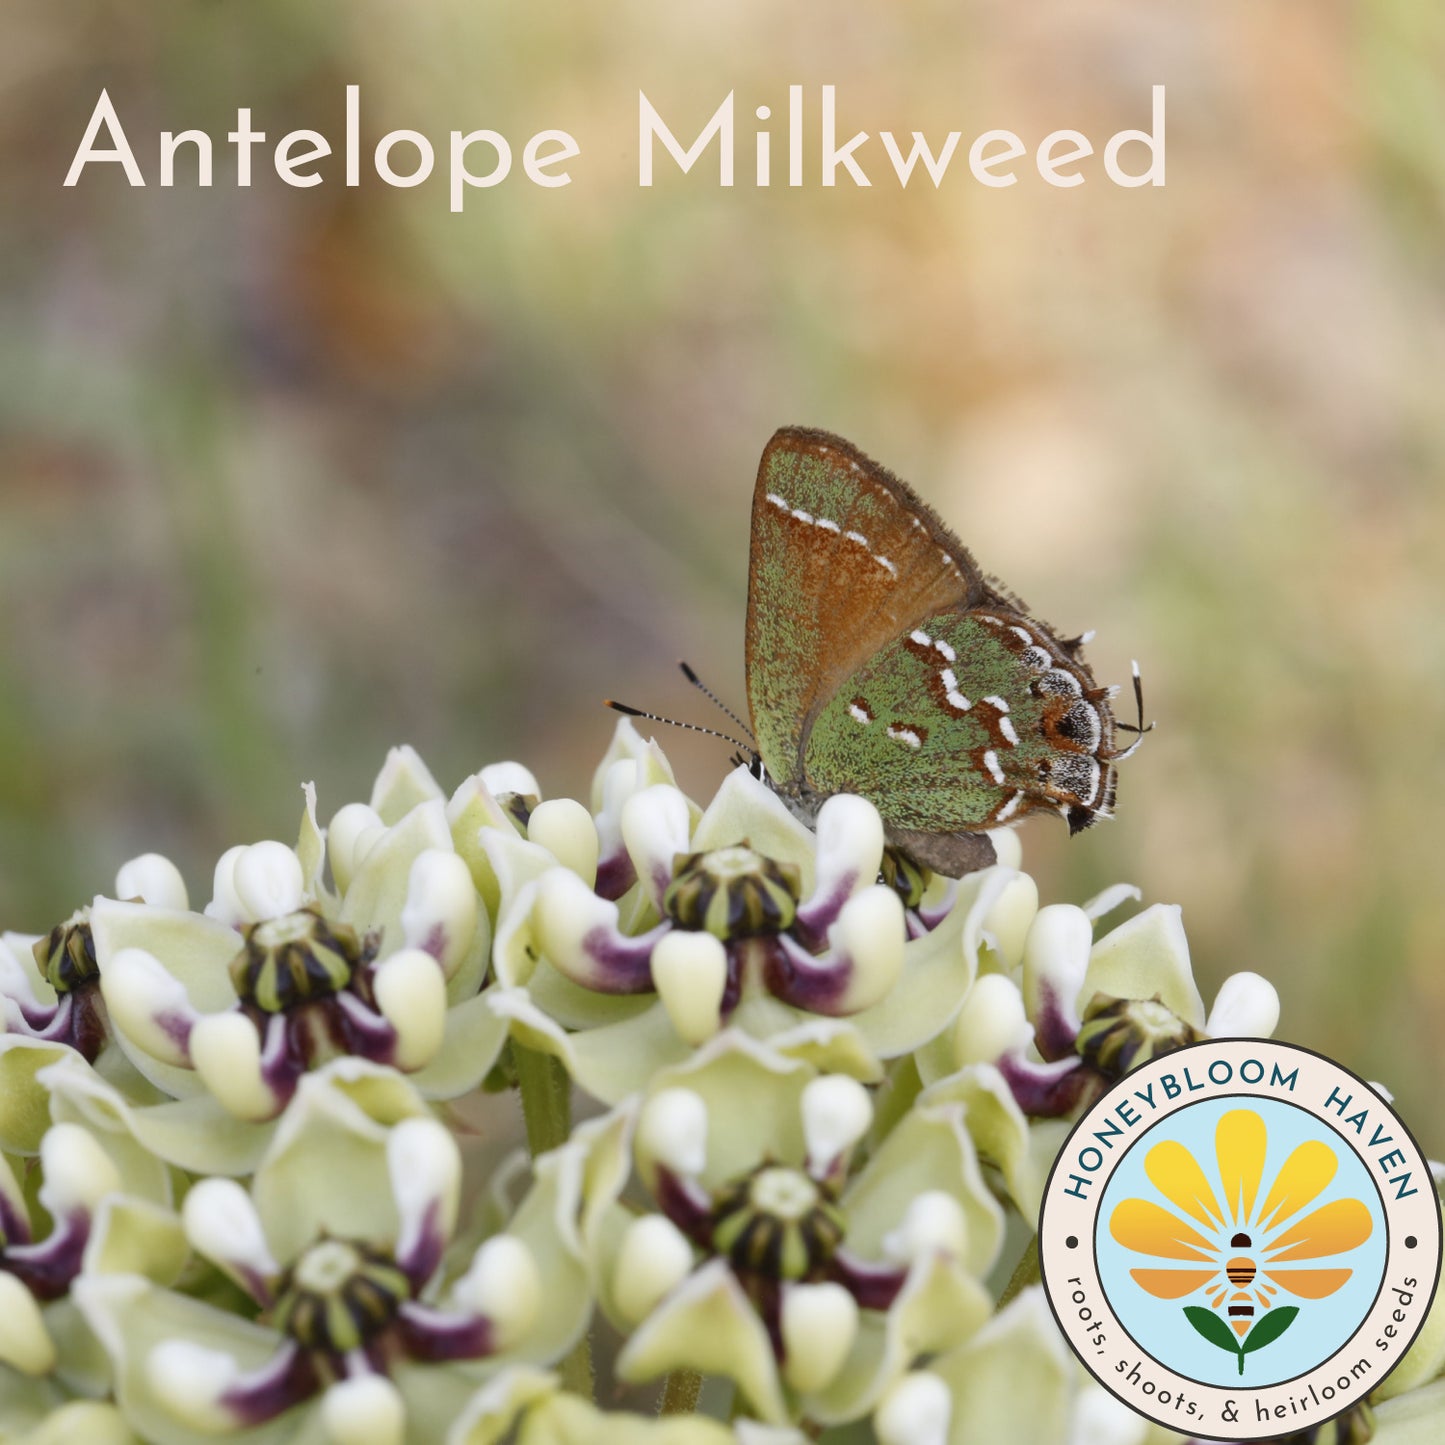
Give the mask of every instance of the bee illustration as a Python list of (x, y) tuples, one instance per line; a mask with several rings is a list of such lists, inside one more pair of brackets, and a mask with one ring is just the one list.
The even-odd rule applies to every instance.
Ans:
[[(1211, 1304), (1217, 1309), (1224, 1306), (1231, 1327), (1242, 1340), (1259, 1312), (1269, 1308), (1273, 1301), (1268, 1297), (1276, 1292), (1268, 1284), (1251, 1292), (1258, 1273), (1257, 1261), (1248, 1254), (1239, 1253), (1230, 1257), (1223, 1268), (1229, 1286), (1219, 1285), (1211, 1289)], [(1232, 1250), (1251, 1250), (1254, 1242), (1248, 1233), (1238, 1231), (1229, 1242)]]

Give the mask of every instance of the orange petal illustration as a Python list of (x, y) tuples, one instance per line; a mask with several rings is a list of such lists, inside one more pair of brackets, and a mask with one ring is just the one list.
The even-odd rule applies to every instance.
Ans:
[(1338, 1160), (1333, 1150), (1323, 1141), (1306, 1141), (1293, 1150), (1281, 1167), (1261, 1211), (1260, 1228), (1272, 1228), (1279, 1225), (1310, 1203), (1328, 1186), (1338, 1170)]
[(1212, 1262), (1211, 1248), (1208, 1241), (1174, 1215), (1157, 1204), (1136, 1198), (1126, 1198), (1114, 1209), (1110, 1221), (1110, 1233), (1121, 1244), (1140, 1253), (1168, 1258)]
[(1369, 1212), (1361, 1201), (1350, 1197), (1334, 1201), (1304, 1217), (1284, 1234), (1270, 1243), (1267, 1249), (1270, 1268), (1288, 1260), (1316, 1258), (1340, 1253), (1356, 1248), (1370, 1237), (1373, 1227)]
[(1266, 1269), (1267, 1277), (1295, 1296), (1308, 1299), (1322, 1299), (1335, 1292), (1347, 1282), (1354, 1272), (1349, 1269), (1324, 1269), (1280, 1270)]
[(1216, 1128), (1216, 1151), (1226, 1206), (1236, 1221), (1243, 1224), (1250, 1218), (1261, 1179), (1266, 1154), (1267, 1132), (1263, 1119), (1254, 1110), (1238, 1109), (1222, 1115)]
[(1145, 1159), (1145, 1172), (1157, 1189), (1177, 1207), (1211, 1229), (1224, 1222), (1224, 1216), (1198, 1160), (1178, 1141), (1165, 1141), (1150, 1148)]
[(1216, 1271), (1210, 1270), (1168, 1269), (1140, 1269), (1130, 1270), (1131, 1277), (1148, 1293), (1162, 1299), (1177, 1299), (1197, 1290), (1214, 1277)]

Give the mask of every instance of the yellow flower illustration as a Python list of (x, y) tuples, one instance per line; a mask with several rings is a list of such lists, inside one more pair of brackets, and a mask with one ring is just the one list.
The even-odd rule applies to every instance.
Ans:
[[(1267, 1146), (1267, 1124), (1254, 1109), (1236, 1109), (1220, 1117), (1215, 1134), (1218, 1192), (1193, 1154), (1176, 1140), (1157, 1143), (1145, 1156), (1145, 1174), (1172, 1208), (1141, 1198), (1126, 1198), (1114, 1208), (1109, 1225), (1113, 1238), (1126, 1248), (1170, 1264), (1130, 1269), (1131, 1277), (1152, 1296), (1178, 1300), (1202, 1290), (1216, 1315), (1222, 1315), (1241, 1342), (1265, 1313), (1281, 1302), (1281, 1292), (1302, 1300), (1321, 1300), (1337, 1292), (1352, 1276), (1349, 1266), (1296, 1267), (1297, 1262), (1329, 1259), (1353, 1251), (1369, 1239), (1374, 1225), (1363, 1201), (1342, 1197), (1302, 1215), (1333, 1181), (1339, 1164), (1333, 1148), (1321, 1141), (1302, 1142), (1287, 1157), (1265, 1193), (1262, 1185)], [(1202, 1310), (1187, 1310), (1197, 1330), (1224, 1346), (1219, 1323), (1195, 1319)], [(1261, 1343), (1279, 1336), (1288, 1320), (1256, 1334)]]

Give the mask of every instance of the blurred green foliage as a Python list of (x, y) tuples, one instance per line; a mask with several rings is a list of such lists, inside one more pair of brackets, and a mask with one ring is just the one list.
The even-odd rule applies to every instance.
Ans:
[[(1321, 1048), (1395, 1090), (1428, 1148), (1445, 1148), (1432, 1106), (1445, 1082), (1445, 909), (1437, 801), (1445, 792), (1445, 269), (1445, 11), (1403, 0), (1361, 7), (1236, 0), (1145, 8), (1126, 4), (630, 5), (170, 3), (23, 0), (10, 8), (0, 66), (4, 184), (0, 371), (0, 921), (37, 932), (110, 883), (123, 858), (156, 847), (181, 861), (199, 898), (226, 843), (294, 832), (303, 778), (319, 782), (323, 815), (363, 792), (389, 743), (415, 742), (447, 785), (496, 757), (523, 757), (553, 793), (582, 791), (610, 730), (604, 694), (707, 719), (672, 665), (682, 655), (738, 702), (749, 495), (758, 452), (775, 425), (795, 421), (837, 429), (917, 484), (984, 561), (1061, 628), (1098, 627), (1095, 670), (1120, 681), (1138, 655), (1159, 729), (1123, 774), (1118, 822), (1070, 842), (1048, 820), (1025, 829), (1027, 856), (1050, 898), (1077, 897), (1120, 876), (1182, 904), (1205, 989), (1244, 966), (1279, 983), (1285, 1037)], [(635, 184), (636, 92), (698, 129), (727, 91), (783, 114), (788, 83), (837, 85), (843, 128), (1108, 133), (1147, 122), (1149, 84), (1169, 86), (1168, 189), (932, 187), (723, 191), (702, 175)], [(215, 189), (130, 190), (115, 166), (60, 186), (101, 86), (108, 87), (153, 178), (159, 129), (229, 130), (242, 104), (270, 134), (311, 125), (339, 138), (344, 84), (361, 83), (367, 138), (394, 127), (571, 131), (584, 151), (563, 191), (506, 183), (450, 215), (443, 179), (410, 190), (284, 187), (264, 165), (250, 191), (235, 189), (221, 148)], [(711, 790), (728, 750), (666, 738), (694, 793)]]

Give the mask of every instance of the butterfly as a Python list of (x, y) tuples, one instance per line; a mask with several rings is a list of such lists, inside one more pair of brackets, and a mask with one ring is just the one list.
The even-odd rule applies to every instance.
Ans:
[(753, 500), (746, 634), (746, 684), (756, 749), (756, 769), (795, 814), (810, 824), (829, 795), (857, 793), (878, 807), (889, 843), (926, 868), (953, 877), (993, 864), (997, 855), (986, 831), (1044, 810), (1059, 813), (1075, 833), (1112, 814), (1118, 762), (1139, 745), (1116, 747), (1117, 730), (1142, 730), (1116, 721), (1109, 703), (1118, 689), (1099, 687), (1080, 653), (1087, 636), (1062, 641), (1017, 598), (984, 574), (968, 551), (911, 488), (846, 441), (823, 431), (788, 426), (774, 434), (762, 456)]

